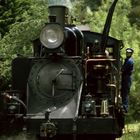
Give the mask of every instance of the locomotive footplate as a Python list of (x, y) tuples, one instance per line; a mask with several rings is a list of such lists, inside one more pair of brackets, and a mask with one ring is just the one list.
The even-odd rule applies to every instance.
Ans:
[[(55, 127), (56, 133), (56, 135), (69, 135), (73, 134), (80, 135), (99, 135), (97, 134), (102, 135), (114, 135), (116, 138), (118, 134), (119, 135), (120, 130), (118, 125), (117, 124), (116, 119), (115, 119), (111, 117), (105, 118), (96, 117), (92, 118), (88, 118), (82, 119), (84, 118), (79, 118), (75, 121), (72, 119), (52, 119), (50, 120), (51, 124), (53, 124), (56, 128)], [(40, 134), (40, 129), (43, 123), (44, 124), (48, 122), (44, 119), (37, 118), (33, 119), (29, 118), (26, 121), (27, 127), (27, 131), (30, 133), (36, 134)]]

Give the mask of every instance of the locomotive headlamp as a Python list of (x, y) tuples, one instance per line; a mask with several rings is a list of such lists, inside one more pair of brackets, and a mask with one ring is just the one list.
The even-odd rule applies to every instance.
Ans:
[(61, 26), (58, 24), (49, 24), (44, 28), (43, 29), (41, 32), (40, 37), (41, 44), (42, 43), (46, 48), (51, 49), (55, 49), (59, 47), (63, 42), (64, 38), (64, 34), (62, 26)]

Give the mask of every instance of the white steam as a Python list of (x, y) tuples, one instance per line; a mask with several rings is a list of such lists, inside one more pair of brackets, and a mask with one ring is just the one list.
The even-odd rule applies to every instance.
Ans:
[(57, 6), (55, 5), (60, 6), (67, 6), (65, 7), (71, 8), (72, 5), (70, 0), (48, 0), (49, 7), (50, 6)]

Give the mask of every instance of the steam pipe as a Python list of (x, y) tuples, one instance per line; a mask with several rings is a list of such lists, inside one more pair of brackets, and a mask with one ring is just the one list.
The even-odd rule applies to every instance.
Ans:
[(114, 1), (111, 6), (108, 13), (105, 24), (102, 36), (100, 45), (101, 53), (103, 53), (104, 55), (106, 47), (108, 39), (108, 37), (109, 33), (112, 20), (113, 15), (115, 8), (116, 4), (118, 0), (114, 0)]

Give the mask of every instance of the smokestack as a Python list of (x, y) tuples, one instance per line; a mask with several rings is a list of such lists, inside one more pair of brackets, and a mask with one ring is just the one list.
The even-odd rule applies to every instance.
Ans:
[(63, 27), (65, 24), (68, 13), (68, 8), (64, 6), (50, 6), (49, 8), (50, 22), (55, 22), (60, 23)]
[(68, 21), (68, 11), (71, 7), (72, 6), (71, 1), (72, 0), (48, 0), (49, 10), (50, 18), (50, 22), (57, 22), (61, 24), (63, 27)]

